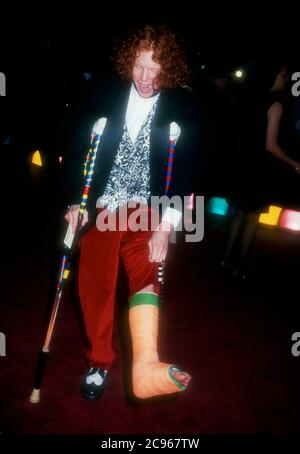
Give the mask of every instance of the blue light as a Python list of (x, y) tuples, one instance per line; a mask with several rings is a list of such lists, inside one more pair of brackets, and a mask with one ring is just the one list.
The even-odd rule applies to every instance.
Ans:
[(208, 205), (208, 211), (214, 214), (216, 214), (224, 216), (227, 214), (229, 208), (229, 204), (227, 203), (226, 199), (218, 197), (213, 197), (209, 200)]

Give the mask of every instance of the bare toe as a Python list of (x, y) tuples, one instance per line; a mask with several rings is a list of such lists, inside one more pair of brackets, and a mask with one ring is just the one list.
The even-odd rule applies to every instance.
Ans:
[(172, 370), (171, 368), (171, 374), (172, 378), (181, 385), (185, 387), (187, 387), (188, 386), (191, 379), (191, 377), (188, 373), (183, 371), (177, 370), (173, 368)]

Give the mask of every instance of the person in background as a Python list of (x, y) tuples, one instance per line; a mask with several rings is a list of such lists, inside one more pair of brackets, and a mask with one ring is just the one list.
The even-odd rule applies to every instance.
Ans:
[(236, 278), (245, 279), (245, 270), (248, 256), (256, 236), (260, 212), (270, 203), (286, 203), (292, 192), (290, 182), (295, 180), (294, 176), (300, 175), (300, 163), (290, 156), (291, 148), (291, 130), (289, 126), (288, 113), (285, 102), (285, 91), (288, 80), (288, 73), (285, 65), (276, 65), (264, 73), (260, 86), (268, 88), (263, 95), (259, 90), (259, 95), (251, 99), (244, 100), (236, 118), (237, 131), (236, 138), (236, 147), (234, 155), (232, 192), (229, 198), (234, 208), (234, 213), (229, 230), (229, 237), (224, 257), (221, 262), (222, 266), (230, 270)]

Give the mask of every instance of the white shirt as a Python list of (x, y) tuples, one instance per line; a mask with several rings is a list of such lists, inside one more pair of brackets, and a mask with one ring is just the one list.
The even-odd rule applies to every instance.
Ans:
[(134, 84), (132, 84), (130, 92), (129, 100), (125, 119), (129, 135), (133, 143), (135, 141), (143, 123), (146, 118), (151, 110), (154, 104), (158, 100), (160, 93), (148, 98), (141, 97), (135, 88)]
[[(144, 121), (151, 110), (155, 102), (157, 102), (160, 95), (160, 93), (158, 93), (154, 96), (147, 98), (141, 97), (135, 87), (133, 82), (132, 84), (125, 119), (129, 135), (134, 143)], [(168, 207), (163, 214), (162, 220), (170, 223), (176, 228), (181, 218), (182, 214), (181, 212), (172, 208)]]

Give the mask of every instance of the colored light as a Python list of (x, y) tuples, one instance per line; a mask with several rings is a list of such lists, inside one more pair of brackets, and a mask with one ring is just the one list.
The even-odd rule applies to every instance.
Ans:
[(231, 75), (236, 81), (243, 82), (246, 77), (246, 72), (244, 68), (236, 68), (231, 74)]
[(298, 211), (290, 210), (286, 209), (283, 213), (280, 220), (280, 226), (284, 228), (296, 231), (300, 231), (300, 212)]
[(59, 163), (61, 163), (63, 159), (62, 155), (61, 157), (60, 155), (58, 158)]
[(37, 150), (33, 153), (32, 160), (32, 164), (37, 165), (35, 166), (40, 166), (40, 168), (43, 164), (42, 163), (41, 155), (39, 150)]
[(212, 197), (209, 202), (208, 205), (208, 209), (211, 213), (221, 215), (226, 215), (228, 210), (229, 206), (226, 200), (227, 199), (216, 197)]
[(270, 207), (269, 205), (269, 209), (268, 213), (262, 213), (259, 218), (259, 222), (263, 224), (271, 225), (276, 226), (278, 223), (279, 217), (281, 213), (282, 209), (282, 207), (279, 207), (271, 205)]
[(190, 210), (194, 210), (193, 209), (195, 205), (194, 203), (195, 199), (195, 194), (193, 193), (189, 196), (189, 200), (187, 205), (186, 208)]

